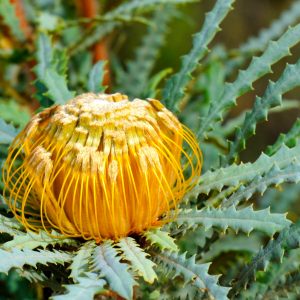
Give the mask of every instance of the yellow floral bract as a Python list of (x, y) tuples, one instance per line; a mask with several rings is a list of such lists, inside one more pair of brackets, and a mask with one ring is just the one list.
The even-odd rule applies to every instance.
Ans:
[[(10, 149), (3, 171), (5, 186), (5, 198), (14, 214), (28, 230), (38, 230), (43, 227), (49, 234), (54, 228), (65, 236), (78, 237), (100, 241), (109, 238), (115, 239), (134, 233), (138, 233), (161, 224), (160, 217), (167, 214), (194, 184), (201, 171), (201, 153), (193, 134), (177, 120), (178, 119), (158, 101), (153, 99), (128, 101), (126, 96), (119, 94), (108, 95), (87, 93), (77, 97), (65, 105), (52, 107), (36, 115), (14, 141)], [(187, 150), (182, 149), (184, 144)]]

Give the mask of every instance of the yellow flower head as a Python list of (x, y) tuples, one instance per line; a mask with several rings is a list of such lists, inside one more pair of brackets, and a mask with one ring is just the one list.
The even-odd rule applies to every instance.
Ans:
[(49, 234), (52, 228), (61, 232), (64, 236), (81, 237), (98, 241), (109, 238), (114, 239), (134, 233), (138, 233), (161, 224), (161, 217), (169, 212), (195, 183), (195, 179), (200, 175), (202, 159), (200, 150), (193, 134), (177, 120), (175, 116), (158, 101), (153, 99), (128, 101), (126, 96), (119, 94), (108, 95), (87, 93), (77, 97), (64, 105), (51, 107), (36, 115), (14, 141), (3, 169), (5, 188), (4, 196), (12, 211), (28, 230), (45, 229)]

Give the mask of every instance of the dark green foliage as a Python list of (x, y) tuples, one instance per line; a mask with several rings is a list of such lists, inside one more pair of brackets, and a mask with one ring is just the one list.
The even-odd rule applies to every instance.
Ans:
[[(115, 241), (108, 240), (100, 242), (64, 237), (53, 230), (51, 238), (42, 229), (39, 233), (26, 232), (20, 223), (15, 220), (1, 196), (0, 205), (0, 299), (22, 299), (26, 290), (26, 299), (47, 298), (52, 292), (52, 299), (136, 299), (298, 299), (300, 294), (300, 222), (299, 196), (300, 166), (300, 120), (295, 115), (290, 121), (290, 129), (280, 133), (274, 144), (266, 145), (253, 140), (259, 122), (268, 120), (269, 115), (280, 117), (299, 108), (299, 99), (287, 93), (300, 86), (300, 71), (299, 53), (295, 49), (292, 62), (284, 67), (276, 64), (291, 54), (290, 49), (300, 42), (300, 0), (295, 0), (287, 10), (268, 27), (234, 50), (213, 42), (223, 20), (233, 8), (234, 0), (216, 0), (212, 5), (212, 10), (205, 15), (202, 27), (191, 40), (191, 50), (180, 60), (176, 56), (176, 69), (165, 63), (167, 57), (177, 54), (169, 38), (190, 19), (189, 9), (200, 11), (196, 0), (156, 0), (100, 1), (103, 11), (91, 19), (82, 17), (72, 1), (23, 1), (32, 34), (28, 39), (11, 2), (7, 0), (0, 0), (1, 29), (0, 42), (3, 47), (0, 51), (0, 163), (4, 163), (9, 146), (26, 123), (31, 112), (53, 105), (63, 104), (82, 92), (122, 92), (133, 98), (158, 97), (186, 125), (195, 132), (204, 155), (204, 164), (200, 178), (195, 178), (195, 185), (170, 214), (161, 216), (163, 227), (147, 229), (141, 234), (133, 234)], [(240, 96), (252, 97), (255, 103), (246, 110), (232, 110)], [(100, 59), (95, 50), (99, 44), (110, 54)], [(269, 76), (273, 68), (276, 72), (271, 80)], [(252, 85), (263, 77), (260, 85)], [(237, 71), (244, 64), (243, 70)]]

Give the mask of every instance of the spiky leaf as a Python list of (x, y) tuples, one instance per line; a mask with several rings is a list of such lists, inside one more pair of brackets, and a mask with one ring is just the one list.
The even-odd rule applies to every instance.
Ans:
[(52, 99), (55, 103), (59, 104), (63, 104), (74, 97), (75, 93), (70, 91), (67, 86), (66, 77), (63, 73), (63, 68), (60, 73), (57, 68), (61, 65), (57, 63), (58, 59), (57, 55), (64, 55), (64, 52), (55, 52), (58, 53), (54, 58), (54, 53), (52, 48), (51, 41), (50, 37), (45, 33), (41, 33), (38, 37), (37, 42), (37, 59), (38, 63), (34, 69), (38, 78), (41, 83), (45, 85), (47, 92), (43, 94)]
[(203, 26), (200, 32), (195, 35), (193, 41), (193, 46), (189, 54), (183, 57), (182, 61), (182, 65), (178, 73), (175, 74), (167, 81), (166, 86), (163, 92), (163, 98), (166, 103), (167, 107), (172, 110), (179, 110), (178, 106), (180, 101), (184, 95), (184, 91), (188, 83), (191, 79), (191, 75), (198, 65), (199, 62), (208, 51), (208, 46), (211, 41), (215, 35), (220, 29), (219, 25), (224, 18), (227, 14), (232, 8), (232, 4), (235, 0), (218, 0), (211, 12), (207, 13)]
[(131, 263), (131, 267), (138, 275), (143, 277), (146, 282), (153, 283), (156, 278), (157, 280), (157, 276), (153, 269), (155, 265), (152, 261), (147, 258), (148, 254), (143, 251), (139, 246), (134, 239), (130, 237), (125, 237), (127, 238), (123, 238), (119, 241), (118, 245), (123, 253), (123, 255), (124, 259), (125, 259)]
[(290, 27), (276, 42), (270, 42), (265, 52), (259, 57), (254, 57), (251, 62), (248, 68), (239, 72), (237, 79), (231, 83), (226, 83), (223, 91), (217, 99), (211, 105), (206, 116), (201, 119), (201, 125), (197, 135), (202, 138), (210, 130), (214, 127), (215, 122), (222, 120), (223, 111), (236, 104), (236, 99), (240, 96), (253, 89), (252, 84), (261, 77), (271, 72), (271, 66), (284, 57), (290, 54), (290, 48), (292, 47), (300, 41), (300, 23), (294, 27)]
[(67, 254), (69, 253), (54, 250), (54, 251), (43, 250), (35, 251), (27, 249), (20, 250), (16, 248), (10, 251), (6, 251), (0, 248), (0, 272), (6, 273), (13, 268), (23, 268), (24, 265), (29, 265), (34, 267), (38, 264), (42, 264), (47, 265), (50, 263), (57, 264), (63, 264), (71, 261), (73, 255)]
[(236, 206), (240, 201), (250, 199), (255, 192), (260, 192), (258, 193), (263, 194), (269, 186), (275, 185), (276, 186), (285, 182), (294, 183), (298, 183), (300, 180), (300, 163), (293, 163), (282, 169), (280, 169), (275, 163), (274, 167), (263, 175), (259, 175), (254, 178), (248, 185), (243, 185), (229, 197), (224, 199), (221, 205), (224, 207), (228, 207), (233, 205)]
[(271, 146), (270, 146), (266, 149), (266, 153), (269, 155), (272, 155), (277, 152), (280, 148), (284, 144), (290, 147), (291, 147), (295, 146), (300, 136), (300, 119), (297, 119), (297, 120), (289, 131), (285, 134), (280, 134), (280, 135), (276, 142)]
[(93, 263), (92, 270), (99, 272), (105, 279), (108, 283), (110, 288), (125, 299), (131, 299), (133, 294), (133, 286), (136, 284), (132, 276), (128, 271), (128, 265), (124, 263), (120, 263), (121, 258), (116, 250), (110, 241), (106, 241), (100, 245), (95, 248), (92, 259)]
[(175, 221), (179, 226), (185, 224), (189, 227), (193, 227), (201, 225), (208, 229), (215, 227), (225, 230), (230, 227), (237, 232), (242, 231), (249, 234), (252, 230), (259, 230), (271, 236), (275, 233), (280, 231), (292, 223), (286, 219), (286, 214), (271, 214), (269, 209), (254, 211), (252, 205), (239, 210), (232, 206), (226, 209), (212, 208), (206, 208), (201, 210), (189, 209), (181, 210), (178, 215)]
[(78, 282), (79, 278), (81, 278), (84, 273), (88, 271), (88, 265), (93, 252), (96, 245), (94, 242), (85, 242), (76, 253), (73, 258), (72, 262), (69, 268), (71, 271), (70, 277), (73, 278), (74, 282)]
[(167, 32), (168, 24), (174, 13), (170, 6), (166, 6), (154, 14), (153, 19), (153, 26), (148, 27), (148, 32), (144, 37), (141, 44), (135, 52), (135, 58), (126, 63), (127, 70), (123, 72), (119, 73), (117, 80), (119, 84), (119, 88), (124, 91), (128, 95), (134, 97), (142, 97), (148, 82), (150, 74), (155, 64), (160, 49), (164, 43)]
[(52, 299), (57, 300), (80, 300), (84, 299), (89, 300), (93, 300), (95, 295), (105, 291), (104, 286), (106, 282), (102, 279), (96, 278), (98, 277), (94, 274), (90, 273), (88, 276), (84, 277), (80, 277), (78, 278), (78, 282), (79, 283), (75, 284), (64, 285), (67, 291), (67, 293), (63, 295), (60, 295), (52, 297)]
[(176, 252), (178, 252), (178, 248), (176, 244), (175, 243), (174, 239), (170, 237), (168, 232), (160, 230), (161, 229), (155, 229), (153, 230), (149, 230), (144, 233), (144, 235), (149, 242), (150, 240), (150, 243), (155, 245), (159, 247), (160, 249), (165, 250), (165, 249), (168, 250)]
[(75, 93), (74, 92), (70, 92), (67, 86), (65, 79), (54, 70), (52, 69), (48, 69), (43, 80), (43, 82), (46, 86), (48, 88), (48, 92), (46, 94), (48, 97), (52, 99), (55, 103), (60, 104), (64, 104), (69, 100), (73, 98), (74, 98)]
[(0, 214), (0, 233), (7, 233), (13, 236), (17, 234), (18, 235), (19, 235), (26, 234), (20, 230), (22, 230), (22, 226), (21, 225), (17, 220), (13, 218), (9, 218), (4, 216)]
[(228, 299), (227, 295), (229, 291), (229, 288), (218, 285), (218, 276), (213, 276), (208, 273), (209, 264), (197, 264), (195, 261), (195, 255), (187, 259), (186, 254), (178, 254), (174, 252), (165, 252), (154, 254), (153, 255), (156, 261), (164, 266), (167, 270), (171, 270), (175, 272), (175, 276), (182, 275), (186, 283), (192, 284), (202, 291), (207, 291), (212, 299), (221, 300)]
[(293, 24), (295, 24), (300, 18), (300, 2), (295, 0), (289, 8), (285, 11), (267, 28), (260, 31), (257, 37), (251, 37), (238, 49), (242, 53), (251, 53), (263, 50), (267, 45), (269, 41), (278, 37), (283, 34), (286, 29)]
[(201, 262), (207, 262), (211, 261), (215, 258), (225, 253), (234, 251), (235, 252), (246, 252), (254, 254), (260, 249), (261, 245), (261, 240), (254, 234), (250, 236), (238, 235), (229, 234), (221, 237), (215, 242), (211, 244), (209, 250), (202, 255)]
[(214, 171), (208, 171), (201, 177), (199, 181), (199, 185), (194, 188), (185, 198), (195, 197), (201, 193), (208, 194), (212, 190), (216, 190), (220, 191), (224, 186), (235, 186), (239, 187), (240, 185), (245, 183), (250, 182), (257, 176), (262, 175), (271, 170), (275, 164), (281, 169), (282, 169), (293, 163), (299, 163), (300, 155), (300, 145), (297, 145), (293, 148), (289, 148), (284, 145), (275, 155), (270, 157), (263, 153), (261, 155), (254, 163), (248, 163), (244, 164), (242, 163), (238, 165), (234, 164), (225, 168), (221, 168)]
[(39, 247), (45, 248), (50, 245), (61, 245), (66, 244), (74, 246), (78, 245), (77, 244), (76, 240), (72, 239), (67, 239), (62, 236), (54, 231), (50, 234), (54, 235), (51, 237), (49, 236), (43, 231), (38, 232), (40, 233), (28, 232), (25, 234), (19, 235), (15, 235), (12, 240), (2, 244), (2, 248), (6, 249), (7, 250), (15, 248), (22, 249), (33, 249)]
[(246, 145), (246, 140), (250, 137), (255, 134), (256, 127), (256, 123), (263, 120), (267, 120), (268, 110), (273, 107), (281, 105), (282, 101), (282, 95), (300, 85), (300, 59), (296, 64), (292, 65), (287, 65), (283, 73), (280, 77), (275, 83), (271, 81), (268, 86), (265, 93), (262, 97), (257, 97), (253, 108), (250, 112), (246, 113), (246, 116), (243, 125), (237, 129), (236, 135), (233, 143), (230, 143), (230, 150), (228, 155), (226, 155), (226, 161), (228, 162), (237, 158), (238, 152), (245, 149)]
[(299, 222), (287, 228), (281, 232), (276, 240), (271, 240), (265, 248), (261, 249), (251, 262), (251, 263), (244, 268), (239, 275), (237, 283), (235, 284), (234, 291), (238, 291), (242, 287), (246, 286), (248, 282), (254, 278), (257, 271), (262, 270), (266, 270), (270, 260), (281, 261), (285, 251), (289, 249), (294, 249), (300, 247), (300, 224)]

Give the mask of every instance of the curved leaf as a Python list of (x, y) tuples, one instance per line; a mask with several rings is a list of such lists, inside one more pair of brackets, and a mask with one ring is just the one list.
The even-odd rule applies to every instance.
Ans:
[(153, 269), (155, 265), (152, 261), (147, 258), (148, 254), (143, 251), (138, 245), (133, 238), (129, 237), (125, 237), (127, 238), (122, 238), (117, 245), (118, 245), (123, 253), (123, 255), (124, 259), (125, 259), (131, 263), (132, 268), (138, 275), (143, 277), (146, 282), (153, 283), (156, 278), (157, 280), (157, 276)]
[(92, 267), (94, 271), (99, 271), (101, 275), (103, 275), (105, 279), (108, 283), (110, 288), (121, 296), (126, 299), (131, 299), (133, 294), (133, 286), (136, 284), (132, 276), (128, 271), (128, 265), (124, 263), (120, 263), (121, 258), (116, 250), (110, 241), (107, 241), (102, 244), (96, 247), (93, 252), (93, 258), (92, 256), (93, 265)]

